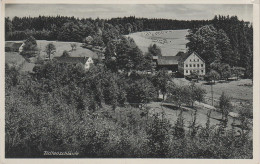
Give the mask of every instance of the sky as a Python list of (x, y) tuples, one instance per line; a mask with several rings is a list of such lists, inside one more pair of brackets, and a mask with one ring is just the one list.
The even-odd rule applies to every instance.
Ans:
[(64, 16), (73, 16), (77, 18), (97, 18), (97, 17), (105, 19), (116, 17), (133, 16), (137, 17), (156, 18), (162, 18), (182, 20), (202, 20), (213, 19), (215, 15), (236, 15), (241, 20), (253, 22), (253, 5), (247, 4), (200, 4), (158, 4), (72, 4), (11, 4), (7, 4), (5, 10), (6, 17), (14, 18), (14, 16), (23, 17), (23, 16), (38, 17), (39, 15), (50, 16), (55, 16), (59, 15)]

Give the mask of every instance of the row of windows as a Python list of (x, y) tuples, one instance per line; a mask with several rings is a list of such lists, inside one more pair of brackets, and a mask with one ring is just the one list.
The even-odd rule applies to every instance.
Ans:
[[(186, 70), (186, 73), (189, 73), (189, 70)], [(205, 70), (201, 70), (201, 73), (205, 72), (203, 71)], [(199, 73), (199, 70), (195, 70), (198, 72), (196, 73)], [(190, 72), (194, 71), (194, 70), (190, 70)]]
[[(193, 61), (196, 61), (196, 60), (195, 58)], [(199, 59), (197, 59), (198, 63), (199, 61)], [(190, 60), (191, 62), (192, 60), (191, 58)]]
[[(193, 67), (196, 67), (196, 64), (193, 64)], [(192, 64), (189, 64), (190, 67), (192, 67)], [(186, 64), (186, 67), (188, 67), (188, 64)], [(197, 64), (197, 67), (199, 67), (199, 64)], [(201, 67), (203, 67), (203, 64), (201, 64)]]

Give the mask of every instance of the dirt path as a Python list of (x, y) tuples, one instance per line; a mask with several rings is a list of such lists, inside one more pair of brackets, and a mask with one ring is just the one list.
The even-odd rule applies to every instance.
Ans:
[[(169, 120), (172, 125), (174, 125), (177, 119), (180, 112), (177, 108), (172, 105), (174, 104), (155, 102), (153, 102), (147, 105), (151, 108), (148, 114), (152, 115), (156, 113), (161, 113), (163, 110), (165, 113), (165, 117)], [(204, 127), (206, 126), (207, 118), (207, 113), (211, 110), (210, 125), (212, 126), (220, 124), (219, 118), (220, 120), (221, 118), (221, 113), (217, 112), (216, 110), (212, 110), (207, 108), (203, 107), (203, 104), (198, 104), (197, 102), (196, 107), (198, 108), (197, 115), (197, 125), (200, 125)], [(192, 115), (195, 111), (196, 110), (186, 107), (185, 108), (183, 112), (184, 121), (184, 125), (187, 130), (192, 120)], [(233, 127), (231, 125), (233, 122), (233, 118), (229, 116), (227, 125), (227, 129), (229, 130)], [(239, 124), (240, 123), (239, 120), (235, 119), (235, 124)], [(238, 130), (238, 128), (235, 128), (235, 130)]]

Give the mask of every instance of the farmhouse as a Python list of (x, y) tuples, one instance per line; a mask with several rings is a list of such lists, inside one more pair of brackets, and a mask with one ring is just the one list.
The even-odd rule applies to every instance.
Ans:
[(5, 52), (21, 52), (24, 44), (21, 42), (22, 43), (12, 42), (5, 42)]
[(178, 72), (184, 75), (185, 76), (189, 75), (193, 72), (196, 72), (198, 75), (203, 76), (205, 75), (205, 62), (196, 52), (188, 53), (180, 52), (175, 56), (155, 56), (154, 55), (153, 60), (156, 64), (157, 68), (157, 70), (161, 69), (165, 69), (169, 71), (176, 72)]
[(181, 57), (180, 58), (178, 62), (178, 71), (184, 75), (185, 76), (189, 75), (193, 72), (196, 72), (198, 75), (203, 76), (205, 75), (205, 61), (195, 52), (190, 53), (186, 52), (188, 53), (180, 53), (176, 54)]
[(88, 70), (91, 66), (92, 65), (94, 64), (93, 59), (90, 57), (64, 57), (60, 56), (62, 57), (54, 57), (54, 58), (58, 63), (69, 64), (75, 64), (82, 63), (84, 66), (85, 70)]

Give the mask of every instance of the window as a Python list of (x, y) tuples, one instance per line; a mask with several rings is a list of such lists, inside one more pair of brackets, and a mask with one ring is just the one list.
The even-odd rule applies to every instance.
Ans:
[(191, 58), (190, 61), (192, 61)]
[(199, 67), (199, 64), (197, 64), (197, 67)]
[(186, 70), (186, 73), (188, 73), (188, 70)]
[(195, 67), (196, 67), (196, 64), (192, 65)]
[(199, 62), (199, 59), (196, 60)]
[(186, 67), (188, 67), (188, 64), (186, 64)]
[(195, 58), (194, 61), (196, 61)]
[(201, 70), (201, 73), (203, 73), (203, 70)]
[(201, 64), (201, 67), (203, 67), (203, 64)]
[(192, 64), (190, 64), (190, 67), (192, 67)]

